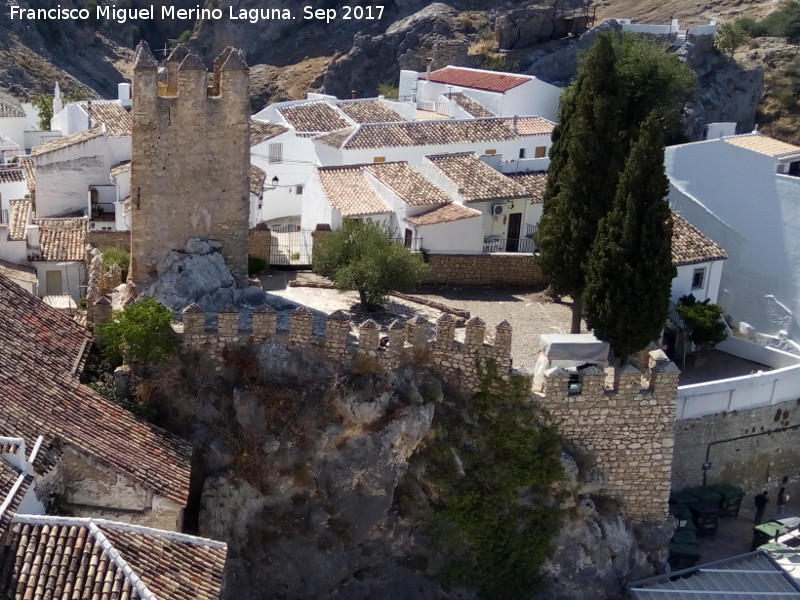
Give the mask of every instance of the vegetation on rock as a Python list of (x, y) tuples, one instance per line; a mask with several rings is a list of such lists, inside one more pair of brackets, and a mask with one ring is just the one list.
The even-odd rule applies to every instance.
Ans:
[(366, 308), (377, 308), (389, 292), (395, 290), (412, 290), (423, 280), (428, 268), (421, 256), (412, 252), (396, 239), (396, 233), (384, 225), (352, 219), (343, 221), (341, 228), (331, 233), (315, 251), (313, 258), (315, 271), (331, 277), (340, 291), (355, 290), (359, 293), (361, 305)]
[(466, 403), (458, 406), (437, 406), (430, 436), (412, 460), (434, 491), (434, 500), (426, 518), (427, 529), (448, 562), (439, 575), (448, 583), (471, 585), (487, 600), (531, 597), (540, 583), (540, 568), (553, 551), (552, 543), (560, 528), (562, 515), (557, 506), (555, 487), (565, 477), (560, 460), (562, 442), (555, 430), (530, 402), (523, 380), (501, 381), (491, 364), (481, 390)]
[(97, 326), (95, 331), (103, 344), (101, 351), (104, 357), (112, 363), (117, 365), (121, 362), (154, 365), (164, 361), (176, 352), (180, 344), (171, 327), (173, 312), (153, 298), (149, 297), (126, 307), (123, 311), (115, 311), (114, 317), (111, 321)]
[(130, 253), (123, 249), (115, 247), (110, 247), (103, 250), (101, 254), (103, 267), (107, 269), (114, 265), (118, 266), (121, 271), (121, 280), (126, 281), (130, 263)]
[(783, 3), (779, 9), (772, 12), (762, 19), (758, 20), (748, 17), (741, 17), (735, 21), (735, 25), (753, 37), (769, 36), (774, 37), (785, 37), (794, 42), (800, 41), (800, 2), (793, 0)]
[(617, 358), (622, 359), (639, 350), (658, 337), (667, 316), (669, 295), (672, 281), (676, 274), (671, 257), (672, 229), (667, 199), (668, 181), (664, 168), (664, 145), (663, 122), (653, 114), (644, 122), (621, 175), (612, 211), (601, 221), (588, 259), (584, 305), (587, 322), (599, 338), (610, 342)]
[(714, 39), (714, 46), (718, 51), (731, 57), (737, 49), (746, 44), (751, 40), (750, 35), (741, 26), (738, 22), (728, 22), (719, 26)]

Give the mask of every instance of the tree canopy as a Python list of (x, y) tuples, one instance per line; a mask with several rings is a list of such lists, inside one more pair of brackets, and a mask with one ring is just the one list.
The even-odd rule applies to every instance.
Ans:
[(358, 290), (361, 304), (366, 308), (374, 308), (382, 304), (384, 297), (392, 290), (412, 290), (422, 281), (428, 269), (421, 255), (414, 254), (401, 243), (397, 243), (395, 232), (385, 225), (353, 219), (346, 219), (340, 228), (332, 233), (315, 249), (313, 258), (314, 270), (332, 278), (339, 290)]
[(670, 209), (666, 200), (668, 181), (664, 168), (664, 135), (662, 120), (653, 113), (642, 125), (638, 138), (632, 147), (619, 183), (612, 211), (601, 220), (596, 238), (588, 257), (584, 305), (587, 322), (598, 337), (610, 342), (619, 360), (639, 350), (658, 337), (667, 316), (671, 283), (676, 274), (671, 258), (672, 225)]
[(112, 321), (96, 326), (96, 332), (103, 344), (101, 351), (104, 357), (112, 362), (118, 363), (122, 360), (128, 363), (157, 364), (176, 352), (180, 344), (171, 327), (173, 312), (152, 297), (148, 297), (127, 307), (123, 311), (115, 312)]

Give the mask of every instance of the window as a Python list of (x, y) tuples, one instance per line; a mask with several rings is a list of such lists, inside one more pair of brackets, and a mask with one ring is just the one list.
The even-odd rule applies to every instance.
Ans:
[(63, 294), (62, 272), (58, 270), (46, 270), (45, 275), (46, 295), (58, 295)]
[(497, 150), (495, 149), (487, 149), (484, 154), (489, 155), (495, 155), (497, 152)]
[(535, 147), (535, 158), (543, 158), (545, 157), (547, 152), (547, 148), (545, 146)]
[(518, 158), (520, 159), (524, 159), (526, 154), (526, 152), (525, 148), (520, 148)]
[(377, 156), (373, 158), (373, 162), (376, 163), (381, 163), (385, 162), (386, 158), (383, 156)]
[(700, 268), (694, 270), (692, 281), (692, 290), (696, 290), (704, 288), (704, 284), (706, 268)]
[(268, 162), (271, 164), (277, 164), (282, 162), (282, 143), (273, 143), (269, 145), (269, 158)]
[(410, 248), (412, 247), (413, 239), (413, 232), (410, 228), (406, 228), (404, 234), (404, 244), (406, 248)]
[(303, 185), (298, 185), (295, 187), (295, 191), (296, 195), (300, 195), (303, 193), (303, 189), (304, 189)]

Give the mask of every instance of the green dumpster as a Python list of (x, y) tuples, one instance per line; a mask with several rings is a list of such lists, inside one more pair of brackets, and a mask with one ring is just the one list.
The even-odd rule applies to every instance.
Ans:
[(722, 512), (718, 504), (702, 501), (696, 501), (688, 506), (692, 513), (694, 522), (697, 528), (698, 535), (709, 534), (715, 534), (718, 527), (718, 520)]
[(774, 521), (771, 521), (754, 527), (753, 531), (752, 550), (755, 550), (763, 545), (773, 541), (782, 535), (791, 531), (791, 528)]
[(709, 487), (700, 487), (686, 488), (684, 492), (691, 494), (701, 501), (719, 505), (723, 498), (723, 497), (720, 493)]
[(685, 504), (669, 504), (669, 511), (676, 519), (678, 526), (678, 530), (688, 530), (696, 533), (697, 530), (692, 520), (693, 518), (691, 511)]
[(697, 497), (684, 491), (679, 492), (673, 492), (670, 494), (669, 503), (672, 504), (679, 504), (688, 505), (698, 501)]
[(697, 536), (695, 532), (687, 529), (682, 530), (677, 530), (675, 531), (671, 540), (671, 543), (684, 544), (689, 544), (698, 545)]
[(741, 506), (741, 503), (745, 493), (741, 488), (728, 484), (721, 483), (708, 486), (723, 496), (721, 507), (725, 515), (737, 517)]
[(669, 563), (673, 570), (678, 570), (693, 567), (701, 557), (699, 547), (695, 544), (683, 544), (674, 542), (669, 544)]

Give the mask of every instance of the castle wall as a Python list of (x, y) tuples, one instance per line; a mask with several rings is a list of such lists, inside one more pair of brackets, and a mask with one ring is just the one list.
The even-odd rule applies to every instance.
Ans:
[(664, 521), (667, 517), (673, 450), (673, 436), (678, 370), (659, 350), (651, 354), (651, 366), (646, 388), (642, 388), (643, 374), (631, 366), (615, 370), (613, 387), (606, 388), (606, 372), (590, 366), (580, 377), (581, 393), (569, 394), (570, 376), (564, 369), (553, 369), (545, 373), (544, 390), (538, 396), (543, 406), (550, 412), (563, 435), (572, 443), (593, 455), (607, 478), (606, 492), (624, 501), (630, 517), (635, 520)]
[(146, 44), (140, 44), (134, 67), (132, 187), (131, 208), (131, 278), (137, 285), (157, 275), (160, 262), (172, 249), (183, 249), (191, 238), (215, 239), (224, 243), (221, 251), (238, 284), (247, 281), (250, 152), (249, 143), (249, 70), (236, 50), (228, 49), (216, 59), (212, 87), (207, 86), (207, 71), (197, 57), (178, 46), (167, 61), (166, 72), (160, 72)]

